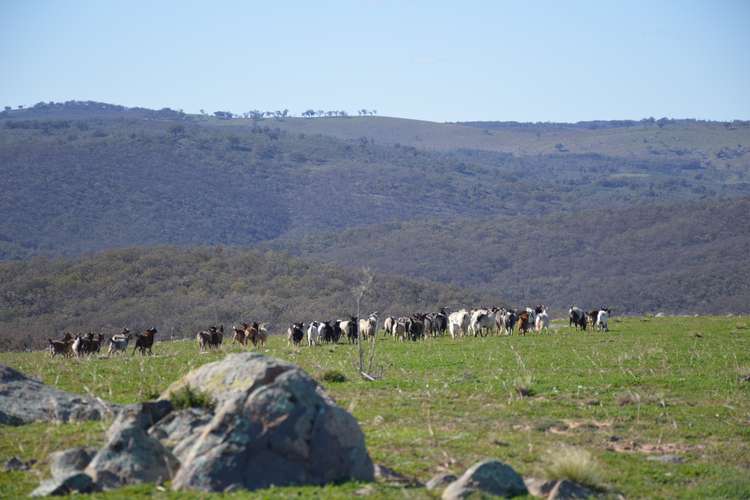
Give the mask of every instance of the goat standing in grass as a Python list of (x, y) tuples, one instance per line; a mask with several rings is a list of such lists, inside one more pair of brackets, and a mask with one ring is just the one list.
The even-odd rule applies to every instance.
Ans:
[(300, 345), (304, 337), (304, 322), (298, 322), (291, 324), (287, 331), (288, 345), (296, 347)]
[(122, 333), (114, 335), (109, 341), (109, 345), (107, 355), (110, 356), (116, 353), (125, 353), (127, 350), (129, 342), (132, 338), (132, 336), (127, 328), (125, 328)]
[(525, 309), (522, 313), (518, 315), (518, 326), (519, 334), (525, 335), (530, 329), (529, 314)]
[(137, 349), (142, 355), (145, 355), (148, 350), (148, 354), (152, 354), (152, 348), (154, 341), (155, 334), (157, 333), (157, 329), (155, 327), (147, 330), (142, 334), (136, 334), (136, 340), (133, 352), (134, 355)]
[(607, 307), (600, 309), (597, 315), (597, 319), (595, 325), (597, 330), (608, 332), (608, 320), (610, 311)]
[(65, 333), (64, 337), (60, 340), (56, 340), (48, 339), (49, 343), (49, 350), (51, 357), (56, 357), (54, 356), (60, 355), (64, 357), (71, 357), (73, 354), (72, 346), (74, 341), (73, 336), (69, 333)]
[(254, 347), (264, 347), (267, 340), (268, 334), (266, 326), (266, 323), (259, 324), (256, 322), (254, 322), (248, 327), (245, 328)]
[(549, 317), (546, 311), (543, 307), (542, 310), (536, 314), (535, 323), (535, 329), (537, 333), (541, 333), (544, 329), (545, 330), (549, 331)]
[(314, 321), (309, 324), (307, 331), (307, 338), (309, 347), (320, 344), (320, 339), (319, 332), (320, 322)]
[(238, 343), (243, 346), (247, 345), (248, 336), (246, 331), (247, 325), (246, 323), (243, 323), (243, 328), (239, 328), (233, 325), (233, 332), (232, 343)]

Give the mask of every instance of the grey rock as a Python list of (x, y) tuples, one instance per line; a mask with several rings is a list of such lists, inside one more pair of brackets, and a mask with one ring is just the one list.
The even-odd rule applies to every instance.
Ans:
[(427, 490), (441, 490), (448, 486), (451, 483), (458, 479), (454, 474), (446, 473), (442, 473), (434, 476), (424, 484)]
[(33, 497), (48, 496), (57, 496), (68, 495), (72, 493), (91, 493), (97, 491), (96, 486), (91, 477), (84, 473), (79, 472), (62, 478), (55, 478), (44, 481), (29, 495)]
[(171, 412), (173, 408), (172, 404), (169, 400), (161, 399), (157, 401), (132, 404), (123, 406), (118, 409), (116, 420), (125, 421), (132, 421), (142, 429), (147, 430)]
[(667, 455), (649, 456), (646, 460), (652, 461), (656, 461), (664, 463), (677, 464), (684, 463), (684, 458), (680, 456), (671, 454), (665, 454)]
[(164, 447), (171, 451), (180, 462), (184, 461), (190, 449), (204, 428), (211, 420), (213, 416), (208, 410), (201, 408), (191, 408), (172, 412), (149, 429), (149, 435), (159, 440)]
[(471, 467), (458, 479), (450, 484), (443, 492), (442, 496), (443, 500), (463, 499), (473, 495), (490, 495), (508, 497), (528, 494), (527, 489), (522, 478), (512, 467), (497, 460), (490, 459), (475, 464)]
[(596, 492), (593, 490), (577, 483), (567, 480), (559, 480), (555, 485), (548, 495), (548, 500), (582, 499), (588, 498), (596, 496)]
[(6, 472), (11, 471), (25, 471), (30, 469), (31, 465), (37, 462), (32, 460), (25, 462), (14, 456), (7, 460), (4, 465), (4, 469)]
[(73, 475), (84, 470), (91, 461), (96, 453), (96, 449), (79, 447), (51, 453), (48, 458), (50, 466), (50, 471), (54, 479), (61, 479)]
[(413, 478), (410, 478), (387, 467), (379, 464), (374, 464), (374, 476), (377, 481), (389, 484), (402, 486), (415, 487), (423, 486), (419, 481)]
[(530, 477), (524, 478), (524, 482), (530, 495), (546, 498), (558, 482), (554, 480), (548, 480)]
[(62, 422), (92, 420), (98, 420), (110, 415), (117, 406), (105, 402), (97, 398), (69, 393), (46, 385), (4, 365), (0, 365), (0, 424), (9, 425), (20, 425), (37, 421), (51, 421)]
[(226, 356), (223, 360), (205, 365), (190, 373), (166, 391), (169, 392), (187, 384), (212, 395), (218, 403), (212, 421), (204, 426), (188, 451), (180, 453), (184, 460), (172, 483), (174, 490), (224, 491), (228, 488), (243, 488), (251, 490), (272, 486), (315, 484), (320, 485), (351, 480), (370, 481), (374, 480), (374, 468), (365, 446), (364, 437), (355, 419), (332, 401), (314, 379), (293, 365), (255, 353), (240, 353)]
[(359, 496), (364, 496), (364, 497), (372, 495), (376, 493), (376, 489), (370, 484), (369, 484), (357, 489), (354, 493), (354, 495)]
[(113, 489), (123, 485), (150, 482), (157, 483), (171, 479), (179, 467), (179, 461), (158, 440), (148, 435), (140, 425), (141, 421), (136, 417), (116, 419), (107, 433), (109, 439), (105, 446), (98, 451), (85, 470), (99, 486), (105, 489)]
[(219, 361), (206, 364), (190, 372), (171, 385), (161, 394), (160, 399), (170, 399), (171, 394), (178, 391), (186, 386), (199, 389), (214, 398), (217, 408), (223, 403), (236, 397), (249, 394), (256, 388), (264, 386), (272, 381), (283, 372), (296, 369), (295, 365), (259, 354), (260, 353), (248, 353), (231, 354)]

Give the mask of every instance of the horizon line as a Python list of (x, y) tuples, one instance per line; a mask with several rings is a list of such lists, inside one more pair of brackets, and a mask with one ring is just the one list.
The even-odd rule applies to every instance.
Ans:
[[(190, 116), (207, 117), (216, 117), (215, 113), (231, 113), (231, 119), (248, 120), (254, 120), (249, 114), (256, 112), (264, 113), (287, 112), (283, 118), (313, 119), (328, 118), (360, 118), (367, 117), (388, 118), (417, 121), (440, 124), (487, 123), (546, 125), (577, 125), (590, 123), (611, 122), (633, 122), (684, 121), (710, 123), (722, 123), (727, 124), (748, 122), (750, 119), (735, 118), (731, 119), (725, 119), (665, 116), (657, 118), (653, 116), (638, 118), (601, 118), (572, 121), (555, 121), (504, 119), (484, 119), (446, 120), (440, 121), (391, 115), (380, 115), (375, 109), (369, 110), (361, 108), (354, 112), (366, 111), (366, 114), (351, 114), (346, 110), (326, 110), (309, 108), (296, 114), (289, 112), (288, 107), (281, 110), (268, 110), (262, 111), (258, 109), (237, 113), (227, 110), (206, 111), (202, 108), (196, 112), (186, 112), (183, 108), (161, 107), (149, 107), (138, 105), (132, 106), (101, 101), (72, 99), (65, 101), (41, 101), (29, 106), (23, 104), (15, 107), (6, 105), (0, 112), (0, 116), (4, 115), (9, 112), (22, 112), (42, 108), (46, 106), (56, 106), (74, 104), (80, 104), (103, 105), (115, 108), (124, 108), (124, 111), (132, 110), (163, 111), (171, 111)], [(331, 113), (346, 113), (342, 115), (322, 115), (306, 117), (302, 114), (308, 111)], [(273, 114), (258, 119), (274, 119)]]

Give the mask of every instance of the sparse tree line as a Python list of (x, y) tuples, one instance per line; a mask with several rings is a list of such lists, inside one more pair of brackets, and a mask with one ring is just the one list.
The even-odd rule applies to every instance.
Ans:
[[(58, 110), (68, 110), (87, 111), (96, 110), (110, 112), (116, 112), (139, 111), (152, 118), (187, 119), (191, 118), (182, 109), (176, 110), (166, 107), (159, 110), (152, 110), (138, 107), (134, 108), (91, 101), (42, 102), (30, 107), (19, 105), (15, 108), (6, 105), (0, 115), (9, 115), (13, 112), (24, 111), (31, 111), (46, 112)], [(200, 115), (206, 118), (210, 116), (224, 120), (243, 118), (252, 120), (256, 122), (268, 119), (282, 120), (296, 115), (291, 114), (289, 109), (263, 111), (254, 109), (240, 113), (236, 113), (229, 111), (219, 110), (209, 113), (204, 109), (200, 109)], [(321, 110), (308, 109), (298, 116), (306, 118), (322, 118), (341, 117), (346, 118), (354, 115), (344, 110)], [(377, 110), (370, 110), (364, 108), (356, 110), (356, 116), (373, 116), (377, 115)]]
[[(225, 120), (241, 118), (254, 120), (254, 122), (261, 121), (265, 119), (274, 119), (280, 121), (296, 115), (291, 114), (288, 109), (272, 111), (262, 111), (255, 109), (238, 114), (228, 111), (215, 111), (212, 115), (216, 118)], [(320, 110), (308, 109), (300, 114), (301, 117), (308, 118), (325, 118), (340, 117), (347, 118), (351, 116), (346, 110)], [(370, 110), (362, 108), (356, 111), (358, 116), (375, 116), (378, 110)], [(199, 113), (204, 116), (208, 116), (208, 113), (202, 108)]]

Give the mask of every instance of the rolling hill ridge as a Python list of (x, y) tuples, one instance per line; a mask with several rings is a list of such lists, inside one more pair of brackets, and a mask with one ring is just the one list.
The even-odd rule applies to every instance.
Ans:
[(3, 180), (0, 204), (0, 260), (27, 261), (33, 257), (100, 258), (99, 253), (124, 248), (169, 246), (186, 252), (195, 247), (262, 247), (356, 270), (367, 265), (380, 272), (467, 288), (491, 299), (518, 305), (544, 301), (560, 312), (572, 302), (587, 304), (605, 302), (620, 312), (734, 312), (748, 309), (748, 223), (750, 124), (673, 120), (563, 124), (524, 124), (493, 122), (443, 124), (384, 117), (252, 119), (191, 115), (169, 109), (151, 110), (88, 102), (71, 102), (0, 112), (0, 174)]

